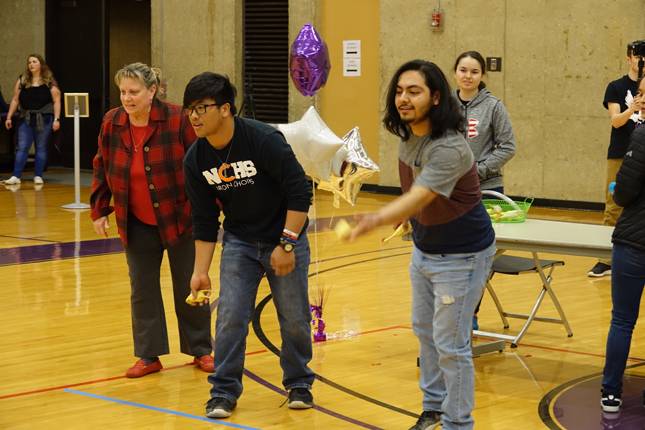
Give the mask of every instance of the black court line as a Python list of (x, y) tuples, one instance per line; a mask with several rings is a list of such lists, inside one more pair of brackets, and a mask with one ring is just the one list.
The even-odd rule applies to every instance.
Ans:
[[(418, 414), (368, 396), (346, 387), (331, 380), (319, 374), (315, 373), (315, 378), (321, 382), (352, 396), (384, 408), (416, 419), (419, 415)], [(280, 349), (275, 346), (268, 338), (264, 332), (261, 325), (260, 320), (261, 313), (272, 298), (272, 294), (269, 294), (259, 302), (255, 310), (252, 321), (252, 326), (255, 333), (265, 347), (279, 357), (280, 355)], [(329, 268), (309, 275), (309, 277), (322, 273), (358, 264), (400, 256), (409, 255), (409, 252), (406, 252), (358, 261)]]
[[(314, 404), (313, 409), (334, 417), (343, 421), (371, 430), (383, 430), (383, 429), (348, 416), (339, 413), (316, 404)], [(272, 384), (268, 381), (245, 368), (243, 372), (245, 375), (259, 384), (283, 396), (287, 397), (287, 392), (284, 390)]]

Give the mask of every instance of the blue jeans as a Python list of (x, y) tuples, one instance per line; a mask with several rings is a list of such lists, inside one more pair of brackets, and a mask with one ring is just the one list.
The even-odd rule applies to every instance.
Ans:
[(241, 396), (246, 343), (249, 323), (254, 313), (257, 291), (262, 277), (266, 274), (277, 312), (282, 341), (280, 363), (283, 373), (283, 385), (288, 390), (295, 388), (310, 388), (314, 380), (314, 373), (307, 365), (312, 357), (312, 347), (308, 290), (308, 269), (310, 261), (310, 251), (306, 232), (301, 234), (295, 248), (296, 268), (286, 276), (276, 276), (270, 265), (270, 255), (276, 247), (276, 243), (258, 242), (251, 243), (242, 240), (225, 231), (220, 267), (220, 291), (217, 315), (214, 359), (216, 371), (207, 378), (211, 384), (211, 397), (223, 397), (233, 401)]
[(495, 251), (495, 243), (480, 252), (461, 254), (427, 254), (414, 247), (410, 271), (412, 290), (412, 319), (413, 329), (420, 342), (420, 378), (419, 385), (423, 394), (423, 411), (442, 411), (442, 428), (446, 430), (455, 429), (472, 429), (474, 424), (471, 414), (474, 404), (474, 371), (471, 346), (472, 318), (475, 307), (481, 297), (486, 280), (490, 272)]
[(645, 251), (626, 245), (617, 243), (613, 245), (612, 258), (612, 315), (606, 348), (606, 359), (603, 374), (602, 386), (604, 393), (618, 395), (622, 393), (622, 380), (629, 352), (633, 330), (638, 317), (641, 298), (645, 282)]
[(13, 175), (20, 179), (28, 157), (29, 150), (33, 142), (35, 142), (35, 169), (34, 176), (42, 176), (47, 162), (47, 155), (49, 138), (52, 132), (53, 115), (47, 114), (43, 114), (43, 129), (38, 131), (35, 124), (35, 118), (32, 118), (32, 125), (23, 120), (18, 127), (17, 149), (16, 151)]

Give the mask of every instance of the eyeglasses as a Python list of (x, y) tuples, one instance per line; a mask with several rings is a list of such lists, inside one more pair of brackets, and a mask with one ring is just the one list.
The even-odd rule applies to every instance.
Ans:
[(198, 116), (204, 115), (207, 111), (207, 108), (213, 106), (218, 106), (217, 102), (211, 104), (200, 104), (189, 108), (185, 108), (184, 111), (187, 116), (191, 116), (194, 112), (196, 112)]

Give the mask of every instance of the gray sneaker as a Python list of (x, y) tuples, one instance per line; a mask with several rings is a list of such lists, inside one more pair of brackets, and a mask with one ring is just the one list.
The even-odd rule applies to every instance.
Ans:
[(206, 416), (209, 418), (226, 418), (231, 416), (233, 411), (236, 406), (236, 402), (235, 402), (223, 397), (216, 397), (209, 400), (206, 405)]
[(419, 417), (415, 425), (408, 430), (431, 430), (437, 428), (441, 423), (441, 413), (434, 411), (423, 411)]

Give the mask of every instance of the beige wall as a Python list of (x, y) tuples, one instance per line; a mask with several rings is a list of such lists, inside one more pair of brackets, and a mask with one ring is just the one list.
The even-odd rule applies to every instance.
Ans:
[(2, 34), (2, 47), (0, 51), (0, 86), (5, 99), (8, 104), (13, 94), (13, 89), (18, 76), (25, 70), (28, 54), (35, 53), (45, 56), (45, 0), (0, 0), (0, 27)]
[[(379, 11), (378, 2), (371, 0), (354, 0), (350, 2), (343, 0), (326, 0), (320, 3), (319, 15), (320, 19), (319, 32), (327, 44), (332, 66), (326, 86), (319, 91), (319, 112), (331, 129), (341, 137), (357, 125), (361, 134), (363, 144), (369, 156), (378, 164), (379, 160), (379, 138), (378, 131), (380, 126), (379, 85), (380, 80), (379, 63)], [(361, 40), (361, 77), (343, 77), (343, 40)], [(378, 175), (369, 179), (368, 183), (378, 183)]]
[[(307, 23), (313, 24), (315, 28), (319, 28), (318, 9), (319, 1), (313, 0), (289, 0), (289, 49), (303, 25)], [(303, 96), (296, 88), (289, 77), (289, 122), (297, 121), (311, 105), (318, 107), (318, 95), (311, 97)]]
[[(125, 66), (134, 62), (141, 62), (150, 65), (151, 60), (150, 55), (151, 45), (149, 28), (143, 21), (146, 17), (150, 20), (150, 9), (145, 2), (131, 2), (126, 10), (121, 3), (111, 2), (109, 13), (110, 24), (109, 41), (109, 93), (110, 107), (120, 106), (119, 88), (115, 85), (113, 78), (118, 70)], [(141, 25), (132, 25), (132, 16), (139, 16)]]
[[(152, 12), (152, 64), (162, 69), (163, 75), (167, 82), (167, 99), (180, 104), (185, 86), (194, 75), (204, 71), (213, 71), (226, 74), (240, 87), (241, 77), (241, 0), (151, 0)], [(241, 103), (242, 98), (238, 96), (237, 105)]]
[[(389, 79), (400, 64), (412, 58), (422, 57), (436, 62), (452, 80), (454, 59), (462, 50), (480, 50), (484, 56), (503, 56), (503, 72), (490, 74), (487, 80), (493, 93), (503, 99), (509, 111), (518, 143), (518, 151), (505, 170), (507, 193), (555, 199), (602, 202), (604, 192), (604, 168), (610, 130), (608, 116), (601, 104), (606, 84), (626, 72), (625, 45), (632, 40), (645, 38), (645, 4), (644, 0), (587, 1), (531, 0), (458, 0), (441, 3), (445, 13), (445, 27), (442, 33), (432, 33), (429, 24), (431, 10), (426, 0), (409, 0), (403, 9), (397, 0), (380, 0), (381, 37), (381, 103)], [(380, 129), (381, 185), (394, 185), (398, 183), (396, 168), (396, 140)]]
[[(443, 32), (433, 33), (430, 28), (430, 12), (436, 1), (418, 0), (354, 0), (290, 0), (290, 44), (304, 23), (313, 23), (327, 42), (332, 56), (332, 72), (327, 84), (315, 98), (303, 97), (290, 83), (289, 116), (291, 121), (298, 119), (309, 105), (315, 105), (336, 133), (341, 135), (351, 126), (359, 124), (367, 150), (382, 168), (378, 183), (387, 186), (398, 186), (397, 161), (397, 141), (382, 129), (379, 121), (386, 87), (395, 69), (403, 62), (413, 58), (426, 58), (436, 62), (452, 80), (453, 59), (463, 50), (477, 49), (487, 56), (502, 56), (504, 72), (488, 74), (487, 83), (492, 92), (503, 100), (509, 110), (518, 142), (518, 153), (506, 168), (506, 188), (510, 194), (544, 198), (603, 202), (604, 166), (610, 129), (607, 113), (601, 104), (606, 84), (626, 72), (625, 44), (633, 39), (645, 39), (645, 0), (570, 0), (455, 0), (442, 3), (445, 15)], [(151, 0), (152, 12), (151, 63), (162, 68), (168, 83), (168, 99), (180, 103), (185, 83), (198, 72), (212, 70), (228, 74), (239, 87), (241, 82), (242, 0)], [(4, 29), (0, 66), (0, 84), (7, 98), (29, 52), (44, 52), (44, 0), (0, 0), (0, 28)], [(364, 72), (371, 55), (377, 56), (367, 75), (354, 81), (341, 77), (340, 41), (351, 38), (361, 39), (364, 53)]]

